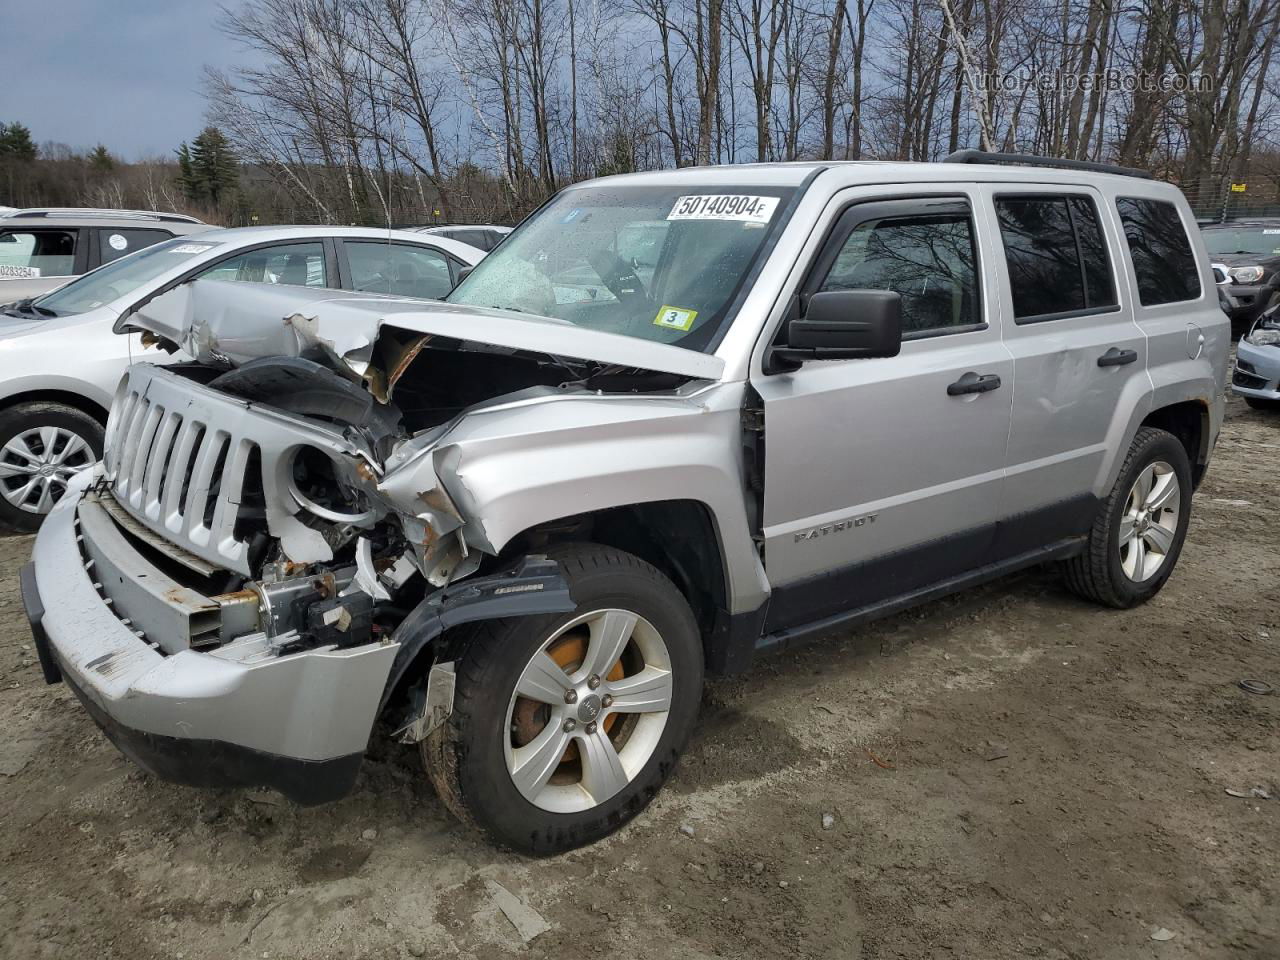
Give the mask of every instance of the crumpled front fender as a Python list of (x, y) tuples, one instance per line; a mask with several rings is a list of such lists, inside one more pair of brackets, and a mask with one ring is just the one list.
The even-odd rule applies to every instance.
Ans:
[(515, 565), (499, 573), (470, 579), (441, 589), (427, 596), (398, 624), (391, 641), (399, 646), (390, 671), (379, 708), (380, 714), (410, 668), (432, 641), (449, 629), (464, 623), (501, 618), (573, 611), (577, 607), (558, 563), (545, 556), (522, 557)]

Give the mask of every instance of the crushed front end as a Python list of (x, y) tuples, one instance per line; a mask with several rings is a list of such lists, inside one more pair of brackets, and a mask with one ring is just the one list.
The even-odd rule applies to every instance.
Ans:
[[(527, 568), (469, 581), (467, 594), (442, 589), (479, 562), (464, 555), (458, 520), (443, 490), (421, 489), (414, 512), (398, 512), (378, 489), (389, 434), (382, 410), (341, 408), (341, 400), (362, 403), (330, 370), (286, 360), (284, 405), (335, 412), (341, 420), (294, 413), (245, 398), (257, 388), (281, 389), (280, 362), (250, 378), (243, 367), (222, 374), (193, 366), (174, 371), (137, 363), (121, 383), (108, 427), (105, 461), (79, 477), (46, 519), (22, 579), (23, 595), (48, 680), (64, 679), (121, 752), (163, 778), (199, 786), (266, 785), (304, 804), (342, 796), (354, 782), (375, 720), (405, 667), (404, 649), (420, 647), (450, 623), (450, 610), (478, 609)], [(532, 571), (554, 606), (555, 571)], [(412, 609), (413, 644), (395, 631)]]

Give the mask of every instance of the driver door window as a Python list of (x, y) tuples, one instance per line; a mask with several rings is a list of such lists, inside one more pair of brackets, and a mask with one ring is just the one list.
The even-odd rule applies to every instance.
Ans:
[(902, 328), (904, 336), (943, 333), (960, 328), (971, 329), (982, 323), (977, 281), (975, 239), (971, 218), (967, 210), (879, 217), (864, 220), (852, 229), (818, 291), (865, 289), (880, 289), (898, 292), (902, 300)]
[(223, 261), (199, 275), (199, 279), (210, 279), (317, 287), (328, 287), (322, 242), (313, 242), (272, 246), (248, 251)]

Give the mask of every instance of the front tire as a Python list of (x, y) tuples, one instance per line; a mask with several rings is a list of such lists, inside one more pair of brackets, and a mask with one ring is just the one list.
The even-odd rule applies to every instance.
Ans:
[(1249, 396), (1244, 396), (1245, 401), (1249, 407), (1258, 410), (1273, 412), (1280, 410), (1280, 402), (1269, 398), (1261, 398)]
[(643, 809), (672, 772), (696, 721), (702, 689), (703, 657), (698, 626), (686, 600), (661, 572), (633, 555), (612, 548), (582, 544), (547, 551), (560, 564), (578, 607), (567, 614), (522, 617), (486, 622), (462, 642), (456, 656), (454, 713), (421, 744), (424, 764), (443, 801), (462, 820), (482, 830), (499, 843), (529, 854), (550, 855), (590, 843), (615, 831)]
[(1100, 507), (1083, 553), (1063, 563), (1067, 587), (1082, 597), (1115, 608), (1129, 608), (1149, 600), (1162, 588), (1174, 569), (1185, 538), (1190, 511), (1192, 491), (1190, 463), (1185, 449), (1177, 438), (1163, 430), (1143, 426), (1136, 435), (1111, 492)]
[(104, 431), (99, 422), (79, 409), (57, 402), (34, 401), (18, 404), (0, 412), (0, 528), (19, 533), (35, 532), (45, 516), (65, 491), (67, 483), (76, 472), (92, 466), (102, 456)]

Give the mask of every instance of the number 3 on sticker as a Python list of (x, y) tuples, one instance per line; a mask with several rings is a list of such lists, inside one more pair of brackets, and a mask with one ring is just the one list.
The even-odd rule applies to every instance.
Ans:
[(690, 331), (698, 311), (663, 305), (654, 320), (654, 324), (662, 327), (684, 331)]

